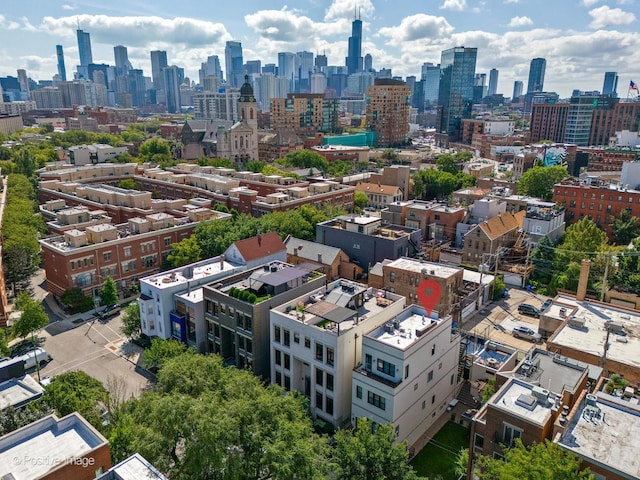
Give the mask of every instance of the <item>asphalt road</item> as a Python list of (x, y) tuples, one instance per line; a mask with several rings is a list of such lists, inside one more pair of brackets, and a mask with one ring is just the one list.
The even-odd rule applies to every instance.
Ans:
[(120, 314), (103, 323), (97, 320), (80, 323), (74, 328), (52, 335), (45, 331), (40, 335), (44, 337), (44, 347), (53, 359), (40, 372), (41, 378), (48, 376), (54, 376), (67, 371), (81, 370), (101, 381), (107, 388), (116, 380), (124, 385), (124, 399), (134, 396), (138, 396), (149, 384), (148, 380), (138, 366), (141, 348), (126, 341), (119, 331), (121, 323)]

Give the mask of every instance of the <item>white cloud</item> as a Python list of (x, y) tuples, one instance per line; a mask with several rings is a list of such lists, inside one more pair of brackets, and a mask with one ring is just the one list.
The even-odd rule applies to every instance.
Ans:
[(590, 28), (597, 29), (604, 28), (611, 25), (627, 25), (635, 21), (636, 17), (633, 13), (624, 11), (618, 8), (611, 8), (605, 5), (594, 9), (593, 9), (588, 12), (593, 19), (593, 21), (589, 24)]
[(306, 39), (310, 33), (315, 31), (315, 24), (312, 20), (305, 16), (298, 16), (296, 13), (285, 9), (279, 10), (262, 10), (252, 14), (245, 15), (245, 20), (246, 24), (262, 37), (268, 40), (283, 42), (293, 42), (302, 38)]
[(181, 46), (192, 46), (219, 45), (232, 38), (222, 23), (217, 23), (190, 18), (179, 17), (168, 19), (155, 16), (118, 16), (96, 15), (76, 15), (78, 16), (57, 18), (45, 16), (39, 29), (56, 36), (73, 38), (78, 24), (86, 31), (90, 32), (93, 41), (116, 45), (121, 44), (129, 46), (148, 46), (153, 43)]
[(507, 4), (516, 4), (520, 3), (520, 0), (504, 0), (504, 3)]
[(370, 0), (334, 0), (330, 7), (326, 11), (324, 18), (324, 22), (331, 22), (337, 20), (345, 19), (351, 21), (355, 18), (356, 13), (363, 19), (369, 18), (373, 16), (375, 8)]
[(512, 18), (511, 19), (508, 25), (508, 26), (514, 28), (532, 25), (534, 23), (533, 22), (529, 17), (525, 16), (516, 16)]
[(589, 7), (594, 5), (600, 1), (601, 0), (582, 0), (583, 5), (587, 7)]
[(464, 10), (467, 6), (466, 4), (466, 0), (444, 0), (444, 2), (440, 7), (440, 9), (447, 9), (460, 11)]
[(64, 4), (60, 7), (64, 10), (69, 10), (67, 11), (74, 10), (75, 10), (76, 7), (72, 5), (68, 4)]
[(432, 40), (450, 36), (454, 29), (447, 21), (444, 17), (439, 17), (423, 14), (418, 14), (403, 18), (399, 26), (388, 27), (384, 27), (379, 30), (379, 34), (388, 38), (395, 44), (397, 42), (409, 42), (419, 40)]

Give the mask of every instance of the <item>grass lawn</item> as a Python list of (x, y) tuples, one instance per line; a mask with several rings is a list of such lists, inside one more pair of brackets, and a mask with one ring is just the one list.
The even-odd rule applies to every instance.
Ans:
[(462, 448), (467, 448), (469, 444), (469, 438), (470, 430), (463, 426), (449, 421), (422, 450), (417, 455), (411, 462), (418, 475), (430, 478), (438, 478), (438, 476), (443, 480), (452, 480), (456, 479), (454, 471), (454, 464), (458, 451)]

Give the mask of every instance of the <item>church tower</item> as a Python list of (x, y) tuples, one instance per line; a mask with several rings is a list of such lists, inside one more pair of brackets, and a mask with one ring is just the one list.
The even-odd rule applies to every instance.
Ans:
[(238, 102), (238, 108), (240, 115), (240, 119), (249, 126), (257, 133), (258, 128), (257, 123), (257, 104), (251, 84), (249, 82), (249, 76), (245, 73), (245, 81), (240, 90), (240, 96)]

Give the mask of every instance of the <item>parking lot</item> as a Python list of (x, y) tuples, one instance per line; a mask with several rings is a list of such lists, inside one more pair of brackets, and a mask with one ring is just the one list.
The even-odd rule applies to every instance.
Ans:
[(39, 371), (42, 378), (51, 377), (67, 371), (81, 370), (101, 381), (106, 387), (116, 379), (124, 384), (124, 397), (138, 396), (148, 385), (148, 380), (137, 367), (142, 349), (138, 346), (126, 341), (120, 332), (121, 313), (104, 321), (96, 319), (74, 324), (67, 320), (53, 324), (40, 334), (43, 339), (42, 345), (53, 359)]
[[(535, 343), (528, 340), (514, 338), (512, 334), (514, 326), (526, 326), (537, 332), (539, 320), (534, 317), (518, 313), (518, 306), (524, 302), (539, 309), (547, 297), (523, 290), (512, 288), (508, 289), (511, 297), (493, 302), (485, 306), (468, 320), (461, 325), (463, 329), (476, 335), (488, 338), (527, 352)], [(544, 349), (544, 343), (540, 344)]]

